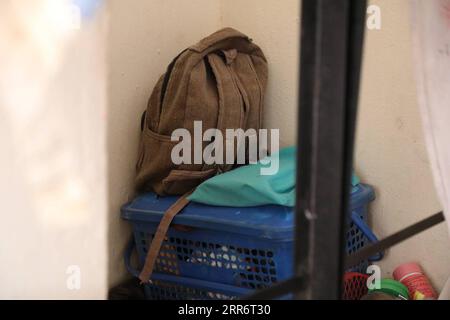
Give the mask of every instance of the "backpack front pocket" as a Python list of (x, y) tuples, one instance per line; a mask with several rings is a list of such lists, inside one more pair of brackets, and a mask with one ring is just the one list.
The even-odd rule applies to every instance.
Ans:
[(169, 175), (170, 171), (174, 169), (176, 165), (172, 161), (171, 156), (172, 148), (179, 142), (175, 141), (171, 141), (171, 137), (156, 133), (145, 127), (141, 137), (138, 159), (136, 166), (137, 171), (136, 184), (137, 191), (148, 191), (153, 190), (159, 194), (164, 194), (162, 180)]

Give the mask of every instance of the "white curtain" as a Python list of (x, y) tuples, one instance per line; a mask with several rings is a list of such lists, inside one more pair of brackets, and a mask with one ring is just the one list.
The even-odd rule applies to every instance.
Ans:
[(412, 0), (412, 23), (417, 84), (420, 108), (428, 151), (436, 187), (447, 220), (447, 224), (450, 228), (450, 94), (450, 0)]
[(1, 0), (0, 5), (0, 194), (1, 211), (0, 234), (0, 299), (52, 299), (105, 298), (107, 290), (107, 252), (106, 137), (106, 79), (104, 38), (106, 34), (101, 12), (94, 12), (94, 0)]

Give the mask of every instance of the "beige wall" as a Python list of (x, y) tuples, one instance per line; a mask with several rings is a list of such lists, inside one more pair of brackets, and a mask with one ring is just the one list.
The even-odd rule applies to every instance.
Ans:
[[(270, 74), (266, 101), (265, 120), (268, 127), (281, 129), (282, 146), (295, 143), (298, 46), (299, 0), (283, 1), (283, 6), (276, 0), (158, 1), (133, 1), (111, 0), (110, 5), (110, 21), (111, 31), (109, 41), (110, 86), (109, 90), (110, 112), (108, 135), (109, 139), (109, 215), (109, 260), (110, 283), (116, 283), (124, 274), (121, 252), (129, 234), (127, 225), (119, 220), (119, 206), (132, 196), (132, 184), (139, 129), (139, 118), (157, 78), (177, 52), (220, 27), (231, 26), (248, 34), (264, 50), (269, 62)], [(382, 30), (368, 31), (364, 60), (355, 167), (362, 180), (376, 187), (377, 199), (370, 208), (375, 233), (383, 237), (438, 210), (439, 206), (432, 181), (418, 110), (413, 75), (408, 0), (380, 0), (372, 2), (382, 8)], [(416, 259), (423, 265), (437, 287), (441, 287), (450, 270), (450, 248), (446, 231), (443, 224), (391, 250), (381, 264), (385, 274), (389, 274), (397, 264)]]
[(147, 105), (147, 100), (158, 77), (163, 73), (173, 57), (186, 47), (220, 28), (220, 4), (218, 0), (192, 0), (188, 1), (170, 0), (154, 0), (150, 1), (138, 0), (108, 0), (110, 17), (109, 54), (109, 98), (108, 141), (109, 185), (109, 282), (112, 286), (125, 276), (122, 254), (124, 246), (130, 236), (128, 224), (120, 220), (120, 206), (132, 198), (133, 192), (134, 167), (136, 161), (140, 122), (140, 118)]
[[(122, 255), (124, 246), (130, 236), (130, 227), (119, 218), (119, 207), (133, 196), (132, 190), (139, 132), (139, 120), (155, 82), (172, 58), (182, 49), (222, 27), (229, 26), (236, 28), (252, 37), (267, 55), (270, 65), (270, 76), (265, 115), (267, 127), (279, 128), (279, 123), (283, 123), (281, 130), (281, 141), (283, 145), (289, 145), (294, 143), (296, 121), (298, 40), (299, 4), (298, 0), (289, 0), (281, 7), (277, 1), (239, 1), (199, 0), (186, 2), (174, 0), (168, 1), (113, 0), (108, 2), (110, 15), (109, 56), (110, 76), (109, 97), (110, 101), (108, 137), (109, 189), (109, 281), (112, 286), (125, 276)], [(266, 28), (271, 23), (273, 28)]]
[(282, 5), (280, 1), (268, 0), (222, 0), (222, 26), (227, 26), (235, 28), (249, 35), (263, 50), (268, 60), (269, 66), (269, 76), (264, 115), (266, 127), (280, 129), (281, 146), (294, 145), (296, 133), (296, 114), (298, 99), (297, 93), (298, 87), (298, 64), (300, 0), (283, 0)]
[[(371, 1), (382, 8), (382, 29), (367, 31), (360, 104), (355, 167), (362, 180), (375, 186), (377, 199), (370, 208), (375, 232), (381, 237), (388, 235), (439, 210), (440, 206), (435, 192), (425, 146), (420, 118), (414, 81), (408, 0)], [(282, 144), (287, 145), (295, 143), (297, 96), (297, 75), (300, 1), (284, 1), (282, 6), (278, 1), (264, 0), (222, 1), (222, 25), (236, 28), (250, 35), (262, 48), (268, 58), (270, 71), (265, 113), (266, 125), (272, 128), (280, 128)], [(421, 263), (437, 287), (441, 288), (450, 273), (450, 246), (445, 225), (441, 225), (391, 250), (380, 264), (385, 275), (389, 276), (395, 267), (403, 262), (416, 261)]]
[[(107, 3), (109, 15), (108, 64), (104, 66), (103, 26), (99, 24), (86, 24), (79, 33), (76, 44), (70, 43), (60, 58), (45, 59), (56, 52), (47, 41), (29, 42), (30, 47), (15, 46), (9, 49), (23, 50), (20, 55), (8, 50), (0, 50), (3, 74), (0, 80), (0, 99), (13, 99), (0, 101), (0, 137), (7, 155), (0, 158), (2, 178), (0, 197), (6, 215), (0, 226), (0, 261), (7, 261), (0, 269), (0, 298), (105, 298), (107, 288), (126, 276), (121, 253), (130, 234), (129, 226), (120, 219), (119, 207), (133, 196), (132, 189), (139, 131), (139, 119), (158, 76), (163, 73), (170, 60), (182, 49), (221, 27), (228, 26), (237, 28), (251, 36), (263, 49), (269, 61), (270, 72), (265, 115), (267, 127), (281, 129), (282, 145), (295, 144), (298, 47), (299, 5), (298, 0), (285, 0), (282, 5), (276, 0), (151, 0), (111, 0)], [(376, 233), (383, 237), (440, 209), (432, 181), (416, 99), (407, 0), (373, 0), (382, 8), (382, 30), (368, 31), (363, 70), (356, 156), (356, 169), (362, 180), (376, 187), (377, 199), (371, 206), (372, 221)], [(422, 264), (436, 286), (440, 289), (450, 272), (450, 248), (446, 227), (441, 225), (392, 249), (380, 264), (387, 275), (400, 263), (415, 260)], [(71, 264), (81, 268), (81, 290), (68, 290), (67, 283)], [(33, 68), (49, 63), (48, 74)], [(10, 45), (8, 38), (1, 37), (0, 45)], [(40, 56), (35, 52), (42, 53), (43, 64), (34, 63)], [(34, 88), (35, 83), (46, 83), (46, 88)], [(27, 72), (24, 78), (17, 77), (21, 70)], [(108, 69), (108, 88), (103, 84)], [(38, 91), (43, 93), (39, 98), (32, 96)], [(16, 95), (13, 88), (22, 88)], [(15, 60), (18, 56), (29, 61)], [(25, 81), (14, 86), (15, 81)]]
[[(386, 236), (441, 209), (434, 187), (421, 124), (415, 85), (409, 17), (409, 0), (378, 0), (370, 2), (380, 6), (382, 14), (382, 29), (367, 32), (362, 82), (357, 139), (357, 147), (355, 160), (357, 172), (365, 182), (372, 184), (376, 190), (377, 198), (371, 207), (372, 222), (375, 232), (382, 237)], [(446, 226), (442, 224), (390, 250), (380, 265), (384, 273), (389, 275), (397, 265), (405, 262), (416, 261), (420, 262), (436, 286), (440, 289), (450, 274), (450, 246)]]

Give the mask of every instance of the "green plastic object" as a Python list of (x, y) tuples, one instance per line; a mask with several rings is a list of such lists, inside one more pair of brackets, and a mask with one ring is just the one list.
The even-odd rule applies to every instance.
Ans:
[(378, 289), (374, 288), (369, 290), (369, 293), (378, 292), (382, 292), (384, 293), (403, 300), (408, 300), (409, 295), (407, 287), (401, 283), (395, 280), (391, 279), (382, 279), (380, 282), (380, 288)]
[[(244, 166), (238, 168), (220, 175), (215, 176), (198, 186), (194, 192), (187, 198), (191, 201), (213, 206), (238, 207), (250, 207), (268, 205), (279, 205), (283, 206), (294, 207), (295, 203), (296, 159), (296, 147), (289, 147), (279, 150), (279, 169), (277, 173), (273, 175), (261, 175), (261, 169), (270, 167), (264, 160), (273, 160), (277, 153), (263, 160), (266, 164), (260, 163)], [(355, 186), (359, 184), (359, 180), (354, 174), (352, 180), (352, 185)]]

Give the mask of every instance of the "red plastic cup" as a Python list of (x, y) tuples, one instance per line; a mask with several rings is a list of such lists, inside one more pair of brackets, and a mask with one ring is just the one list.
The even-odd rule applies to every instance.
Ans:
[(401, 265), (394, 270), (393, 275), (394, 279), (404, 284), (408, 289), (411, 300), (412, 299), (418, 300), (419, 299), (437, 299), (437, 295), (431, 284), (429, 280), (424, 273), (421, 267), (416, 263), (408, 263)]

